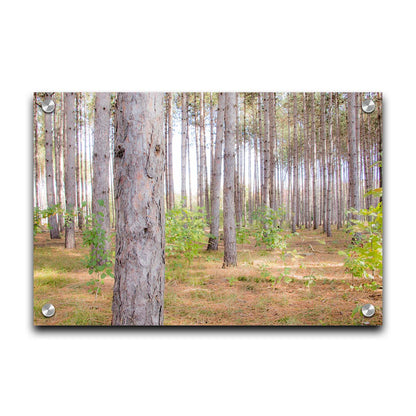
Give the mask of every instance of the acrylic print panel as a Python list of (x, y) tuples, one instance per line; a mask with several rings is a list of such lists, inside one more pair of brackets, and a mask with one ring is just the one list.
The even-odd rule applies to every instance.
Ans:
[(38, 326), (163, 326), (379, 326), (382, 321), (382, 93), (264, 93), (173, 92), (169, 93), (55, 93), (35, 93), (33, 106), (34, 112), (34, 324)]

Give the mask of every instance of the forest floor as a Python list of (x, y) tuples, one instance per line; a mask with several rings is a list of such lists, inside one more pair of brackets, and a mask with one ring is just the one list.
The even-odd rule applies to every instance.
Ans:
[[(365, 279), (353, 279), (345, 270), (342, 256), (338, 255), (338, 250), (345, 250), (350, 242), (350, 236), (341, 230), (335, 230), (329, 239), (318, 230), (302, 230), (288, 241), (288, 250), (292, 252), (283, 258), (278, 251), (269, 251), (255, 246), (254, 240), (247, 244), (238, 244), (238, 267), (222, 269), (223, 253), (221, 243), (218, 252), (206, 251), (203, 247), (189, 267), (185, 261), (167, 257), (166, 274), (164, 325), (264, 326), (318, 326), (382, 325), (382, 280), (376, 280), (380, 287), (374, 290), (363, 286)], [(64, 250), (64, 239), (50, 240), (48, 232), (37, 234), (34, 240), (34, 325), (95, 326), (111, 325), (111, 311), (113, 278), (105, 277), (103, 291), (97, 295), (89, 292), (91, 287), (87, 284), (91, 277), (84, 265), (84, 259), (88, 253), (88, 248), (82, 246), (82, 235), (77, 233), (77, 248), (73, 250)], [(376, 308), (376, 313), (372, 319), (364, 319), (360, 313), (352, 314), (357, 305), (372, 303)], [(52, 318), (44, 318), (40, 310), (45, 303), (53, 303), (57, 312)]]

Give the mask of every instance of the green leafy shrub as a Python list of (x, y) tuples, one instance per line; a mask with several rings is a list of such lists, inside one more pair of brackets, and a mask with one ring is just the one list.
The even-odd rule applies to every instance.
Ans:
[[(103, 229), (101, 219), (104, 215), (101, 211), (96, 214), (89, 215), (87, 225), (83, 231), (83, 245), (92, 247), (89, 254), (85, 259), (85, 265), (89, 272), (94, 277), (86, 284), (90, 286), (89, 293), (95, 292), (96, 296), (100, 293), (103, 286), (105, 276), (114, 277), (113, 270), (115, 253), (110, 250), (106, 250), (106, 246), (111, 244), (110, 236), (107, 236), (105, 230)], [(98, 200), (98, 204), (101, 206), (105, 205), (103, 200)]]
[[(351, 220), (351, 225), (347, 230), (354, 238), (354, 242), (346, 252), (340, 250), (339, 254), (344, 256), (346, 270), (351, 273), (353, 277), (360, 277), (373, 278), (377, 275), (382, 277), (382, 260), (383, 226), (383, 213), (382, 204), (380, 201), (377, 206), (367, 209), (363, 209), (359, 211), (355, 210), (350, 210), (351, 213), (367, 218), (367, 221)], [(370, 192), (377, 196), (381, 196), (381, 188)]]
[(250, 242), (249, 238), (250, 234), (250, 230), (248, 228), (242, 227), (241, 228), (237, 228), (236, 233), (236, 242), (239, 244), (247, 244)]
[(205, 213), (202, 211), (194, 212), (182, 207), (176, 207), (166, 212), (166, 224), (165, 228), (166, 238), (166, 255), (171, 256), (182, 257), (186, 259), (189, 265), (195, 256), (197, 255), (207, 236), (204, 230), (205, 224)]
[(315, 285), (316, 283), (316, 278), (315, 276), (311, 274), (312, 275), (303, 276), (304, 281), (304, 285), (309, 289), (310, 289), (310, 287)]
[(281, 228), (277, 225), (283, 217), (283, 209), (275, 210), (268, 207), (261, 207), (253, 213), (253, 218), (255, 221), (255, 231), (256, 245), (258, 246), (265, 245), (269, 250), (278, 249), (284, 251), (287, 246), (286, 240), (288, 239), (288, 234), (285, 234)]
[(50, 217), (51, 216), (64, 213), (64, 211), (61, 207), (60, 204), (57, 204), (46, 208), (42, 210), (38, 207), (34, 207), (33, 212), (33, 237), (37, 234), (42, 231), (42, 219), (46, 219)]

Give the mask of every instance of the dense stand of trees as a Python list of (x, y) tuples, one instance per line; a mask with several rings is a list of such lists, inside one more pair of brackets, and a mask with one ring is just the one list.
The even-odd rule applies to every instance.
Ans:
[[(117, 229), (114, 314), (113, 324), (148, 324), (161, 323), (163, 318), (164, 212), (178, 206), (203, 212), (210, 231), (207, 249), (218, 250), (223, 219), (224, 258), (223, 267), (237, 265), (236, 229), (252, 225), (255, 211), (271, 209), (280, 213), (280, 225), (287, 224), (294, 233), (300, 227), (318, 229), (330, 236), (334, 227), (340, 229), (357, 214), (347, 212), (351, 208), (367, 208), (379, 201), (368, 191), (382, 186), (382, 106), (380, 93), (263, 93), (198, 93), (112, 94), (56, 93), (50, 94), (57, 105), (53, 114), (43, 113), (40, 103), (50, 95), (39, 93), (34, 96), (34, 206), (43, 209), (59, 204), (64, 210), (48, 217), (51, 238), (60, 238), (60, 233), (65, 232), (65, 248), (75, 249), (75, 230), (84, 228), (97, 214), (107, 236), (111, 226)], [(376, 111), (370, 115), (361, 111), (361, 101), (371, 97), (376, 103)]]

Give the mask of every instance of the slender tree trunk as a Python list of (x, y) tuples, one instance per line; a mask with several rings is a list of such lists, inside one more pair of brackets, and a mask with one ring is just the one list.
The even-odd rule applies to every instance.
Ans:
[(327, 170), (328, 168), (327, 189), (327, 226), (326, 228), (327, 236), (330, 237), (332, 236), (331, 224), (332, 218), (332, 173), (333, 166), (332, 162), (333, 144), (332, 129), (333, 125), (332, 120), (332, 93), (331, 91), (329, 101), (329, 143), (328, 150), (329, 148), (328, 161), (328, 165)]
[[(215, 153), (214, 131), (214, 123), (213, 94), (214, 93), (210, 92), (210, 101), (209, 105), (210, 115), (210, 180), (212, 180), (213, 174), (213, 168)], [(211, 189), (212, 183), (210, 183), (210, 192), (211, 194)], [(210, 202), (210, 208), (211, 206), (211, 200)]]
[(78, 227), (81, 231), (83, 227), (82, 197), (81, 189), (82, 187), (81, 183), (80, 168), (81, 161), (80, 140), (81, 128), (80, 115), (81, 111), (80, 110), (80, 105), (81, 97), (79, 92), (76, 95), (76, 178), (77, 198), (78, 220)]
[(294, 139), (293, 137), (294, 145), (294, 173), (293, 190), (294, 188), (292, 203), (292, 233), (296, 233), (296, 226), (298, 223), (298, 194), (299, 196), (298, 189), (298, 171), (299, 173), (298, 164), (298, 148), (297, 125), (297, 93), (293, 93), (293, 119)]
[(112, 325), (136, 326), (163, 325), (165, 264), (164, 244), (164, 204), (163, 200), (164, 186), (164, 151), (165, 147), (163, 129), (163, 93), (119, 93), (118, 97), (117, 112), (117, 125), (115, 143), (115, 184), (116, 206), (116, 243), (115, 278), (112, 310), (113, 312)]
[(166, 211), (170, 210), (169, 186), (170, 181), (169, 180), (169, 171), (168, 167), (169, 163), (168, 140), (168, 94), (167, 91), (164, 95), (163, 107), (164, 121), (164, 126), (163, 124), (164, 129), (165, 143), (165, 154), (166, 156), (164, 173), (165, 177), (164, 179), (165, 187), (165, 209)]
[[(367, 194), (372, 189), (373, 183), (371, 163), (371, 118), (369, 114), (366, 114), (367, 122), (367, 135), (363, 135), (363, 141), (364, 147), (363, 152), (364, 160), (365, 182), (365, 193)], [(365, 206), (368, 210), (372, 204), (372, 195), (367, 195), (365, 198)]]
[(259, 154), (258, 147), (257, 126), (257, 113), (256, 113), (254, 125), (254, 136), (253, 140), (254, 148), (254, 209), (257, 209), (259, 205), (259, 159), (258, 152)]
[(270, 199), (270, 206), (273, 210), (277, 210), (276, 191), (275, 177), (276, 169), (275, 147), (276, 139), (276, 118), (275, 97), (275, 93), (269, 93), (269, 101), (268, 99), (269, 112), (268, 110), (269, 115), (270, 147), (270, 169), (269, 167), (270, 185), (269, 197)]
[(234, 190), (235, 212), (235, 218), (237, 229), (241, 226), (241, 192), (240, 175), (241, 177), (240, 165), (241, 149), (239, 133), (240, 133), (238, 123), (238, 92), (237, 94), (237, 103), (235, 111), (237, 129), (236, 130), (236, 137), (235, 141), (236, 147), (236, 161), (234, 173)]
[[(168, 142), (167, 146), (168, 154), (168, 164), (167, 169), (168, 175), (168, 186), (169, 192), (168, 196), (169, 202), (169, 208), (171, 209), (175, 206), (174, 193), (173, 167), (172, 156), (172, 142), (173, 138), (172, 121), (172, 93), (168, 93), (168, 108), (167, 112), (168, 126)], [(189, 189), (189, 195), (191, 194)]]
[(191, 212), (193, 208), (192, 193), (192, 182), (191, 178), (192, 178), (191, 172), (190, 155), (190, 147), (189, 126), (189, 119), (187, 115), (186, 122), (186, 147), (187, 155), (188, 171), (189, 197), (189, 205)]
[(328, 218), (327, 217), (327, 153), (327, 145), (326, 122), (326, 107), (325, 109), (326, 94), (321, 92), (320, 97), (320, 115), (321, 119), (320, 132), (320, 139), (322, 147), (322, 155), (321, 159), (322, 167), (321, 165), (322, 175), (322, 212), (323, 232), (326, 233), (327, 231)]
[(337, 181), (338, 203), (337, 228), (338, 229), (343, 228), (344, 216), (343, 194), (342, 189), (342, 164), (341, 145), (340, 130), (339, 107), (339, 93), (336, 93), (336, 134), (337, 150), (336, 155), (337, 153), (337, 168), (336, 166), (337, 174)]
[(76, 127), (75, 122), (76, 116), (75, 93), (65, 93), (64, 98), (66, 125), (65, 124), (66, 149), (65, 172), (65, 187), (66, 209), (67, 216), (65, 226), (65, 248), (72, 249), (76, 247), (75, 238), (75, 232), (74, 221), (76, 201), (76, 175), (75, 171), (76, 165), (75, 161), (76, 153)]
[[(105, 240), (91, 247), (92, 253), (94, 254), (98, 264), (103, 265), (107, 254), (110, 249), (109, 239), (110, 231), (109, 200), (109, 169), (110, 155), (109, 142), (111, 97), (110, 93), (97, 93), (95, 102), (94, 139), (93, 162), (92, 202), (92, 212), (99, 226), (103, 230)], [(104, 251), (103, 255), (100, 251)]]
[[(47, 203), (49, 208), (56, 205), (55, 188), (54, 170), (53, 159), (53, 140), (52, 121), (52, 117), (53, 117), (51, 113), (44, 113), (45, 121), (45, 167), (46, 181), (47, 199)], [(50, 239), (59, 239), (60, 236), (57, 219), (56, 215), (49, 215), (48, 218), (48, 224), (50, 231)]]
[(203, 195), (204, 205), (206, 212), (206, 217), (208, 224), (210, 221), (210, 212), (209, 199), (208, 176), (207, 162), (206, 149), (206, 145), (205, 122), (205, 108), (204, 93), (201, 93), (200, 100), (200, 112), (201, 116), (200, 121), (201, 131), (200, 129), (201, 145), (201, 157), (202, 167), (203, 189)]
[(34, 122), (33, 126), (34, 142), (34, 206), (39, 207), (41, 206), (40, 198), (39, 185), (39, 159), (38, 150), (39, 146), (38, 141), (38, 120), (37, 115), (38, 111), (37, 106), (37, 96), (34, 92), (33, 105), (33, 112)]
[(213, 165), (211, 185), (211, 205), (212, 203), (210, 230), (210, 235), (207, 250), (218, 250), (218, 249), (220, 214), (220, 197), (221, 179), (222, 153), (224, 134), (224, 119), (225, 97), (224, 93), (220, 92), (218, 96), (217, 123), (216, 128), (215, 157), (213, 161)]
[[(92, 173), (93, 165), (93, 139), (91, 131), (90, 130), (89, 139), (89, 168), (90, 188), (90, 195), (92, 196), (92, 185), (93, 171)], [(92, 212), (92, 197), (91, 199), (90, 203), (91, 205), (90, 207), (91, 211), (89, 212)]]
[(236, 266), (237, 262), (236, 233), (235, 215), (234, 194), (234, 180), (235, 158), (236, 123), (236, 115), (237, 97), (235, 93), (225, 93), (225, 137), (224, 160), (224, 184), (223, 188), (224, 196), (224, 258), (223, 267)]
[(316, 166), (317, 146), (316, 142), (315, 119), (315, 94), (311, 92), (311, 122), (312, 144), (313, 148), (312, 163), (312, 190), (313, 220), (313, 229), (317, 229), (318, 225), (318, 220), (317, 197), (317, 189)]
[(263, 195), (263, 199), (262, 203), (265, 207), (270, 205), (269, 202), (270, 177), (270, 150), (269, 127), (269, 98), (267, 93), (263, 93), (264, 130), (264, 142), (263, 146), (264, 160), (264, 166), (263, 164), (264, 172), (264, 180), (263, 187), (264, 185)]
[[(248, 219), (250, 226), (252, 223), (253, 205), (253, 201), (252, 174), (252, 161), (251, 142), (250, 137), (249, 135), (247, 139), (248, 151)], [(247, 98), (245, 93), (244, 96), (244, 130), (246, 135), (246, 100)]]
[(264, 144), (262, 130), (262, 113), (261, 96), (261, 92), (258, 95), (258, 123), (259, 149), (259, 177), (260, 199), (260, 203), (264, 208), (267, 197), (265, 194), (265, 178), (264, 171), (265, 173), (264, 154)]
[[(383, 186), (383, 166), (382, 168), (383, 152), (382, 131), (383, 131), (382, 116), (382, 94), (378, 93), (377, 105), (378, 133), (378, 159), (379, 187), (382, 188)], [(379, 202), (382, 202), (382, 196), (380, 196), (380, 198)]]
[(87, 130), (88, 124), (88, 115), (86, 109), (86, 99), (83, 100), (83, 116), (84, 120), (83, 149), (83, 172), (84, 186), (83, 186), (85, 194), (82, 200), (86, 202), (86, 223), (88, 226), (88, 218), (90, 214), (89, 206), (88, 202), (89, 200), (88, 177), (88, 164), (87, 166), (88, 158), (88, 134)]
[(182, 92), (182, 130), (181, 135), (182, 139), (181, 144), (181, 202), (183, 207), (187, 207), (186, 183), (186, 146), (187, 124), (187, 115), (188, 111), (187, 94)]
[[(56, 188), (57, 197), (56, 200), (60, 207), (62, 208), (62, 190), (63, 186), (62, 175), (62, 126), (62, 120), (63, 100), (61, 95), (60, 104), (60, 109), (59, 113), (55, 108), (54, 117), (55, 145), (55, 166)], [(61, 233), (64, 229), (64, 223), (62, 214), (58, 214), (58, 227)]]
[(309, 119), (309, 115), (307, 101), (308, 96), (305, 92), (303, 96), (304, 108), (304, 116), (305, 138), (305, 179), (304, 177), (305, 182), (304, 186), (305, 190), (305, 226), (308, 230), (311, 226), (310, 222), (311, 218), (310, 217), (310, 140)]
[(287, 139), (287, 173), (288, 179), (287, 202), (287, 210), (286, 208), (287, 216), (287, 220), (291, 225), (293, 216), (292, 209), (292, 174), (293, 166), (292, 159), (293, 149), (291, 138), (291, 131), (290, 124), (291, 126), (290, 101), (291, 95), (289, 92), (287, 100), (287, 108), (288, 112), (287, 117), (287, 132), (288, 130)]
[[(356, 119), (356, 93), (348, 93), (348, 116), (349, 138), (349, 143), (350, 153), (349, 158), (350, 182), (349, 187), (350, 203), (349, 207), (352, 207), (359, 210), (359, 193), (358, 174), (359, 176), (358, 167), (358, 153)], [(352, 215), (351, 217), (356, 219), (356, 215)]]
[(240, 158), (241, 164), (241, 199), (240, 197), (242, 208), (242, 223), (243, 227), (246, 227), (246, 204), (246, 147), (246, 129), (245, 122), (246, 120), (245, 107), (243, 103), (243, 128), (241, 136), (242, 136), (242, 157)]

